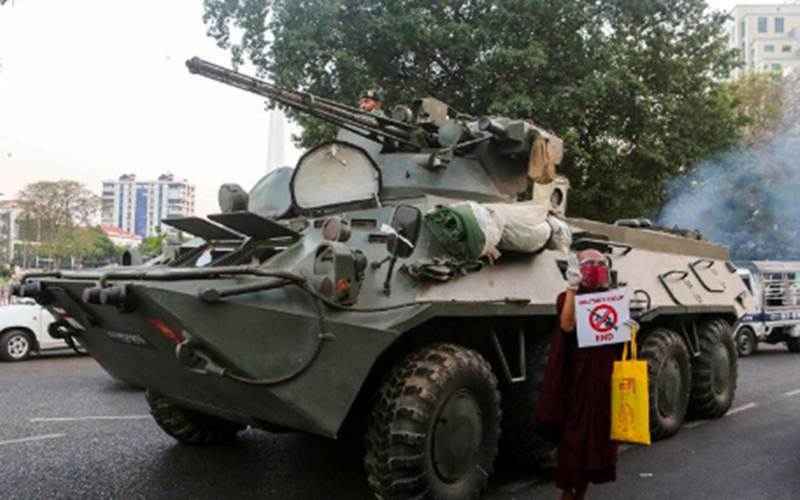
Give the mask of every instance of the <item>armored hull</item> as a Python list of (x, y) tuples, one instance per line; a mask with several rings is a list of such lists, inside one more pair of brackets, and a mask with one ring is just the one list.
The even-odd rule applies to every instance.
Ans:
[[(231, 439), (243, 426), (314, 433), (332, 438), (363, 430), (367, 449), (365, 461), (369, 483), (379, 498), (465, 498), (482, 490), (500, 449), (521, 466), (535, 466), (553, 450), (532, 431), (536, 401), (554, 320), (556, 296), (565, 289), (566, 253), (544, 247), (528, 252), (502, 250), (502, 256), (458, 257), (424, 218), (438, 207), (465, 203), (512, 203), (525, 189), (534, 170), (557, 163), (554, 137), (526, 122), (495, 118), (476, 120), (453, 118), (435, 102), (420, 101), (410, 123), (368, 117), (342, 105), (304, 110), (315, 116), (359, 117), (338, 141), (321, 145), (305, 155), (294, 169), (282, 169), (265, 178), (246, 196), (240, 188), (226, 188), (220, 215), (169, 221), (175, 227), (205, 240), (201, 245), (181, 249), (149, 265), (26, 276), (17, 293), (35, 297), (58, 315), (71, 318), (75, 334), (106, 369), (146, 386), (154, 417), (164, 430), (184, 443), (205, 444)], [(552, 181), (544, 202), (535, 194), (514, 207), (548, 204), (545, 211), (571, 228), (573, 249), (591, 247), (603, 250), (612, 266), (613, 285), (630, 289), (632, 313), (642, 324), (641, 353), (651, 366), (651, 421), (655, 439), (674, 435), (689, 410), (706, 417), (722, 416), (732, 404), (736, 383), (736, 356), (730, 331), (752, 299), (730, 263), (725, 247), (660, 231), (565, 218), (566, 184)], [(214, 77), (254, 92), (261, 84), (213, 66)], [(279, 98), (297, 108), (310, 100)]]

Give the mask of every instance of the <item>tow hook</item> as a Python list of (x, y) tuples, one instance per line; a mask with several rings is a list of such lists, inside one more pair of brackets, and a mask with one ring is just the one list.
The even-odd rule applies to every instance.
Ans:
[(182, 335), (184, 340), (176, 346), (176, 356), (178, 360), (184, 367), (193, 372), (204, 375), (211, 374), (223, 377), (225, 376), (227, 369), (218, 364), (204, 351), (202, 346), (197, 343), (189, 332), (183, 330)]

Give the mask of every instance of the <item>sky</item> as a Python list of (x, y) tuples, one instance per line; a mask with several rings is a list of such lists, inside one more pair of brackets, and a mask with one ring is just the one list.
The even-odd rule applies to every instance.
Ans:
[[(0, 10), (0, 194), (0, 199), (10, 199), (27, 184), (41, 180), (77, 179), (99, 194), (102, 180), (133, 172), (140, 179), (153, 179), (168, 171), (197, 185), (197, 210), (200, 215), (217, 212), (217, 188), (224, 183), (238, 183), (248, 190), (272, 167), (295, 164), (300, 154), (287, 138), (296, 127), (282, 126), (282, 148), (272, 146), (273, 156), (268, 155), (270, 125), (286, 122), (284, 116), (269, 116), (260, 97), (187, 73), (183, 62), (194, 55), (228, 66), (230, 57), (208, 37), (202, 19), (202, 0), (10, 0)], [(729, 0), (710, 0), (711, 8), (728, 10), (739, 2)], [(282, 149), (283, 160), (273, 158), (277, 149)], [(744, 3), (776, 3), (751, 0)]]
[[(0, 191), (8, 200), (27, 184), (41, 180), (75, 179), (100, 193), (102, 179), (115, 179), (124, 173), (135, 173), (139, 179), (153, 179), (168, 171), (197, 185), (197, 211), (202, 214), (218, 212), (216, 191), (222, 183), (235, 182), (249, 190), (267, 171), (269, 120), (262, 98), (189, 73), (184, 66), (185, 60), (195, 55), (229, 66), (229, 56), (205, 35), (201, 0), (69, 0), (12, 0), (0, 9)], [(284, 164), (294, 164), (299, 155), (289, 143), (285, 126)]]

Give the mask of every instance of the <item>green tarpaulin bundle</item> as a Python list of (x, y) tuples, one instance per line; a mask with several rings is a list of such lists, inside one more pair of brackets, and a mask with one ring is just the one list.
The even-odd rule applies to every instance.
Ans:
[(472, 209), (468, 204), (451, 206), (439, 206), (434, 210), (424, 216), (425, 224), (440, 244), (454, 257), (468, 261), (476, 260), (482, 255), (486, 241), (484, 234)]

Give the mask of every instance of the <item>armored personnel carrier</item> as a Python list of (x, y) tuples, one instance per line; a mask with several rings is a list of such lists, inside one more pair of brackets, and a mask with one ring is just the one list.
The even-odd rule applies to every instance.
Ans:
[[(248, 192), (234, 184), (221, 187), (219, 214), (170, 220), (170, 225), (197, 238), (154, 263), (81, 272), (29, 273), (14, 290), (70, 318), (71, 332), (107, 370), (145, 386), (153, 417), (163, 430), (182, 443), (196, 445), (226, 442), (247, 426), (273, 431), (301, 431), (333, 438), (363, 439), (367, 479), (377, 498), (477, 498), (485, 487), (499, 452), (521, 467), (534, 466), (551, 448), (531, 430), (554, 320), (556, 296), (565, 289), (566, 252), (550, 242), (571, 232), (571, 248), (598, 248), (607, 254), (615, 284), (631, 290), (633, 315), (642, 325), (639, 343), (642, 357), (649, 362), (652, 432), (656, 440), (676, 433), (687, 414), (717, 418), (730, 408), (736, 388), (737, 360), (731, 330), (752, 298), (730, 264), (726, 248), (698, 239), (643, 228), (564, 218), (569, 182), (553, 174), (561, 155), (561, 140), (529, 121), (494, 116), (472, 117), (457, 113), (442, 102), (428, 97), (394, 109), (390, 116), (371, 114), (327, 99), (282, 88), (195, 58), (186, 63), (191, 71), (340, 126), (339, 138), (310, 149), (294, 167), (274, 170)], [(547, 243), (529, 251), (473, 252), (488, 240), (473, 246), (475, 234), (458, 216), (436, 219), (430, 215), (449, 206), (454, 212), (466, 207), (511, 206), (520, 213), (545, 209)]]

